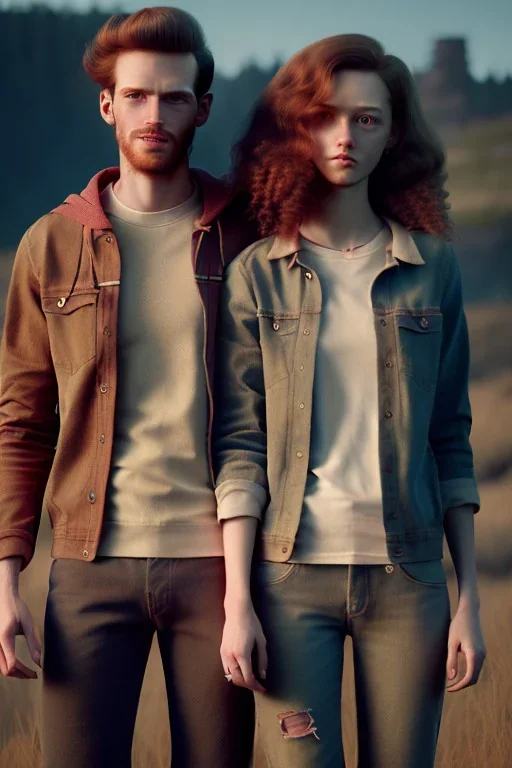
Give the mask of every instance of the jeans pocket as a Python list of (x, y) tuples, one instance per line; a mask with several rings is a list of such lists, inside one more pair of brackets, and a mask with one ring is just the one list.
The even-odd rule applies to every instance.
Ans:
[(441, 560), (426, 561), (413, 563), (399, 564), (400, 571), (405, 578), (412, 582), (423, 586), (434, 587), (446, 587), (447, 582), (445, 572)]
[(258, 578), (261, 583), (268, 586), (284, 582), (294, 573), (299, 569), (299, 564), (287, 562), (283, 563), (267, 561), (260, 561), (258, 565)]

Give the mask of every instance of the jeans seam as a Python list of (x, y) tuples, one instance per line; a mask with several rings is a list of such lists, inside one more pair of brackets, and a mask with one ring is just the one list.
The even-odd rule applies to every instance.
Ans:
[[(265, 740), (260, 737), (260, 748), (263, 752), (267, 768), (272, 768), (272, 766), (268, 754), (266, 747)], [(258, 732), (262, 731), (261, 730), (261, 725), (257, 707), (255, 709), (255, 725)]]

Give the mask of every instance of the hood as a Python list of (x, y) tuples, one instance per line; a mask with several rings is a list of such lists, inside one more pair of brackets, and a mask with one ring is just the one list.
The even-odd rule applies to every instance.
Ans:
[[(92, 229), (111, 229), (112, 226), (101, 205), (100, 196), (105, 187), (119, 179), (120, 171), (118, 167), (112, 167), (103, 170), (96, 174), (81, 193), (69, 195), (62, 204), (53, 209), (51, 213), (62, 215), (75, 220)], [(199, 186), (203, 200), (203, 212), (199, 225), (206, 227), (227, 207), (234, 197), (233, 192), (229, 184), (224, 180), (215, 178), (205, 171), (198, 169), (191, 169), (190, 173)]]

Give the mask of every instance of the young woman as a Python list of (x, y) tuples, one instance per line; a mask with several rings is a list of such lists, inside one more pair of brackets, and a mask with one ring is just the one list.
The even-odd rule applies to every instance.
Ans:
[[(353, 645), (360, 766), (375, 768), (421, 768), (433, 765), (446, 677), (453, 692), (476, 682), (486, 652), (480, 630), (472, 515), (480, 506), (469, 439), (471, 417), (468, 399), (468, 340), (457, 261), (449, 242), (450, 228), (443, 186), (443, 153), (422, 116), (411, 75), (401, 60), (385, 54), (379, 42), (360, 35), (341, 35), (322, 40), (299, 52), (278, 72), (265, 91), (236, 153), (235, 182), (251, 194), (253, 209), (265, 238), (244, 251), (229, 268), (222, 314), (219, 357), (219, 413), (216, 429), (217, 494), (224, 535), (227, 578), (226, 619), (221, 654), (228, 683), (250, 687), (257, 693), (257, 768), (339, 768), (343, 763), (340, 705), (344, 639), (350, 634)], [(442, 560), (445, 533), (459, 583), (459, 603), (452, 621)], [(251, 601), (250, 571), (258, 520), (262, 522), (258, 539)]]

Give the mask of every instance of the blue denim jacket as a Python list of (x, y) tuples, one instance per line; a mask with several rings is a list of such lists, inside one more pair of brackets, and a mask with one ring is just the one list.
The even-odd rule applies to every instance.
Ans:
[[(383, 499), (383, 517), (389, 557), (392, 562), (417, 562), (442, 558), (444, 513), (451, 507), (468, 504), (480, 509), (470, 443), (471, 413), (468, 395), (469, 353), (467, 326), (463, 308), (459, 267), (452, 246), (434, 235), (409, 231), (389, 220), (393, 238), (386, 256), (386, 264), (371, 286), (378, 359), (379, 458)], [(262, 558), (283, 563), (291, 557), (301, 514), (308, 470), (316, 350), (322, 309), (321, 283), (314, 271), (302, 260), (297, 239), (266, 238), (255, 243), (241, 253), (229, 267), (221, 307), (219, 335), (216, 421), (214, 431), (214, 461), (220, 519), (249, 514), (262, 519)]]

